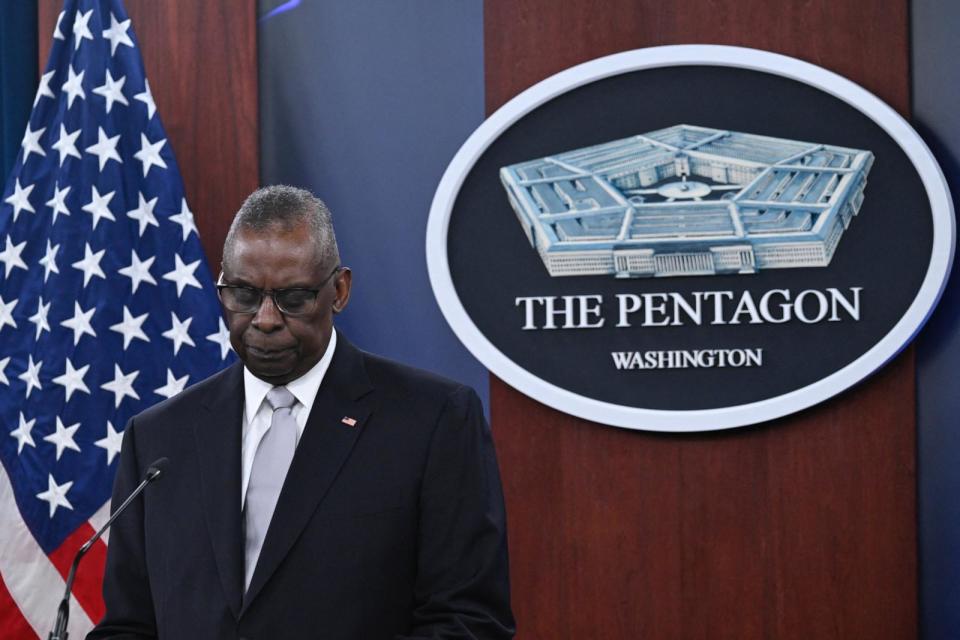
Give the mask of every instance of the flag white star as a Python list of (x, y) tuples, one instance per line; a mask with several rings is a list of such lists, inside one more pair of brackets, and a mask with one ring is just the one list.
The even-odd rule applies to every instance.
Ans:
[(61, 190), (59, 187), (59, 181), (56, 181), (52, 198), (44, 204), (52, 208), (52, 220), (51, 225), (56, 223), (57, 216), (61, 214), (67, 216), (72, 215), (65, 201), (67, 196), (72, 186), (68, 186)]
[(56, 256), (60, 247), (60, 245), (51, 246), (50, 240), (48, 238), (44, 257), (39, 260), (39, 264), (44, 267), (44, 282), (46, 282), (51, 272), (60, 274), (56, 260)]
[(191, 346), (196, 346), (189, 334), (188, 330), (193, 318), (189, 317), (184, 321), (180, 321), (175, 313), (171, 311), (172, 324), (172, 328), (162, 333), (162, 336), (172, 340), (174, 345), (174, 355), (177, 355), (179, 349), (183, 344), (187, 344)]
[(121, 164), (123, 162), (116, 148), (121, 134), (109, 138), (102, 127), (98, 127), (98, 139), (97, 143), (86, 148), (86, 152), (97, 156), (99, 161), (99, 169), (101, 173), (109, 160), (114, 160)]
[(121, 450), (122, 440), (123, 436), (122, 432), (117, 432), (109, 420), (107, 422), (107, 432), (105, 437), (94, 442), (95, 445), (105, 450), (107, 454), (107, 464), (110, 465), (115, 457)]
[(26, 240), (17, 245), (12, 244), (9, 234), (5, 239), (5, 248), (0, 254), (0, 262), (3, 262), (5, 267), (5, 277), (9, 277), (11, 272), (15, 268), (19, 268), (27, 270), (27, 264), (22, 260), (21, 255), (26, 245)]
[(218, 332), (209, 335), (205, 338), (219, 345), (221, 353), (221, 359), (223, 360), (229, 352), (231, 348), (229, 332), (222, 318), (218, 318), (219, 323)]
[(35, 339), (38, 341), (43, 331), (50, 331), (50, 326), (48, 322), (48, 316), (51, 304), (51, 303), (44, 304), (42, 297), (38, 298), (38, 305), (37, 312), (28, 320), (36, 325), (36, 334)]
[(75, 50), (79, 49), (83, 39), (88, 39), (93, 40), (93, 36), (89, 28), (89, 22), (94, 10), (90, 9), (85, 14), (78, 11), (76, 14), (72, 30), (75, 38)]
[(107, 68), (104, 85), (94, 88), (93, 93), (103, 96), (106, 100), (106, 112), (110, 114), (114, 101), (127, 106), (130, 104), (122, 92), (126, 77), (122, 76), (115, 80)]
[(148, 121), (151, 119), (156, 111), (156, 106), (150, 89), (148, 80), (145, 79), (145, 87), (144, 91), (134, 96), (135, 99), (142, 102), (146, 105), (148, 114)]
[(22, 143), (23, 154), (22, 163), (26, 164), (31, 152), (43, 157), (46, 153), (39, 141), (40, 138), (47, 128), (43, 127), (35, 131), (31, 130), (29, 122), (28, 122)]
[(118, 273), (131, 279), (132, 289), (132, 293), (135, 293), (142, 282), (146, 282), (150, 284), (157, 285), (156, 281), (149, 270), (155, 260), (155, 256), (150, 257), (144, 261), (140, 260), (136, 250), (131, 250), (131, 264), (118, 270)]
[(33, 105), (35, 107), (42, 97), (55, 98), (55, 95), (48, 85), (55, 74), (57, 70), (51, 70), (41, 76), (37, 93), (36, 93)]
[(66, 40), (61, 30), (61, 23), (65, 15), (65, 11), (61, 11), (59, 14), (53, 36), (53, 38), (61, 40)]
[(0, 331), (4, 326), (8, 325), (14, 328), (17, 328), (17, 324), (13, 316), (13, 310), (16, 306), (18, 302), (17, 298), (8, 303), (3, 300), (2, 296), (0, 296)]
[(20, 212), (24, 210), (35, 214), (35, 210), (29, 200), (30, 195), (35, 186), (34, 184), (29, 185), (22, 187), (18, 178), (15, 178), (14, 193), (3, 201), (13, 206), (13, 219), (15, 223)]
[(115, 194), (115, 190), (101, 196), (95, 186), (91, 186), (92, 192), (91, 197), (91, 201), (82, 207), (82, 210), (90, 213), (93, 217), (93, 229), (95, 229), (99, 221), (104, 218), (115, 222), (115, 218), (109, 208), (110, 203)]
[(178, 224), (182, 227), (182, 240), (186, 241), (191, 232), (197, 231), (193, 214), (188, 207), (186, 200), (182, 197), (181, 211), (174, 215), (169, 216), (169, 220)]
[(168, 168), (159, 151), (166, 142), (166, 139), (161, 139), (155, 143), (151, 143), (145, 134), (141, 133), (141, 149), (134, 154), (134, 157), (142, 163), (143, 167), (143, 176), (146, 177), (150, 168), (154, 165), (158, 166), (162, 168)]
[(61, 122), (60, 129), (60, 135), (58, 139), (51, 147), (60, 153), (60, 159), (59, 163), (61, 167), (69, 155), (79, 159), (81, 156), (76, 146), (76, 139), (80, 134), (82, 129), (80, 128), (71, 133), (68, 132)]
[(72, 106), (74, 100), (79, 97), (81, 100), (85, 100), (86, 94), (82, 84), (85, 74), (85, 69), (78, 74), (75, 73), (72, 66), (68, 66), (68, 80), (62, 86), (62, 91), (66, 91), (68, 98), (68, 111)]
[(189, 375), (185, 375), (181, 378), (177, 379), (169, 368), (167, 370), (167, 381), (165, 385), (154, 390), (159, 395), (170, 398), (179, 393), (184, 389), (189, 378)]
[(91, 365), (85, 365), (77, 369), (73, 366), (69, 356), (66, 360), (66, 366), (64, 374), (56, 377), (52, 381), (56, 384), (64, 387), (66, 399), (68, 402), (75, 390), (90, 394), (90, 391), (84, 381), (85, 376)]
[(175, 269), (163, 275), (164, 279), (176, 282), (178, 299), (186, 286), (192, 286), (198, 288), (202, 288), (199, 282), (193, 274), (200, 264), (200, 259), (188, 265), (185, 265), (178, 254), (175, 254)]
[(106, 250), (101, 250), (95, 253), (91, 249), (89, 243), (85, 243), (85, 254), (83, 259), (72, 264), (73, 267), (84, 272), (84, 277), (83, 286), (86, 287), (92, 277), (96, 276), (106, 280), (105, 274), (99, 264), (104, 255)]
[(103, 31), (102, 36), (110, 41), (111, 45), (111, 56), (113, 56), (119, 44), (123, 44), (132, 48), (134, 45), (127, 32), (131, 23), (130, 18), (119, 23), (111, 11), (110, 18), (110, 28)]
[(148, 313), (133, 317), (126, 305), (123, 306), (123, 321), (119, 323), (112, 325), (110, 329), (122, 334), (124, 339), (123, 348), (125, 350), (134, 338), (149, 342), (149, 338), (141, 327), (148, 317)]
[(49, 503), (49, 517), (52, 519), (58, 507), (63, 507), (70, 510), (74, 509), (66, 497), (73, 484), (72, 480), (60, 485), (58, 485), (51, 474), (48, 474), (48, 490), (37, 494), (36, 497)]
[(127, 212), (127, 216), (132, 219), (137, 220), (139, 224), (139, 236), (142, 236), (148, 225), (160, 226), (154, 214), (153, 210), (158, 200), (158, 196), (148, 201), (144, 197), (141, 191), (138, 195), (139, 204), (136, 208)]
[(11, 359), (9, 356), (0, 360), (0, 383), (4, 384), (9, 386), (9, 380), (5, 374), (5, 370)]
[(28, 445), (35, 448), (36, 446), (32, 436), (32, 430), (36, 422), (36, 418), (26, 421), (22, 411), (19, 414), (19, 424), (18, 428), (10, 432), (11, 436), (17, 439), (18, 445), (18, 455), (21, 453), (25, 445)]
[(56, 431), (44, 437), (43, 440), (51, 443), (56, 446), (56, 460), (60, 459), (65, 449), (69, 449), (80, 452), (80, 448), (76, 443), (74, 439), (74, 434), (80, 427), (80, 423), (76, 423), (68, 427), (63, 424), (59, 416), (56, 416)]
[(93, 329), (91, 323), (91, 319), (97, 307), (92, 307), (87, 311), (83, 311), (78, 302), (75, 301), (75, 309), (74, 316), (60, 323), (63, 326), (73, 330), (74, 334), (74, 344), (77, 345), (81, 337), (85, 334), (96, 337), (96, 333)]
[(140, 371), (134, 371), (129, 374), (124, 374), (118, 365), (115, 364), (115, 379), (100, 386), (101, 388), (115, 394), (115, 408), (118, 408), (124, 397), (128, 396), (133, 398), (139, 400), (139, 396), (133, 387), (133, 383)]
[(26, 397), (29, 398), (31, 392), (34, 388), (38, 389), (42, 389), (42, 385), (40, 381), (40, 370), (43, 364), (42, 360), (36, 363), (33, 362), (32, 353), (28, 357), (28, 366), (26, 371), (17, 377), (26, 383)]

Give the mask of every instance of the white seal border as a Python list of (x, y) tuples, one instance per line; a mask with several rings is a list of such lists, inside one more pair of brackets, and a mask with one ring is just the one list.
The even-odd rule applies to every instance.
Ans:
[[(750, 425), (789, 415), (822, 402), (869, 377), (907, 346), (924, 324), (940, 298), (951, 269), (955, 245), (955, 225), (952, 199), (944, 175), (929, 148), (905, 119), (876, 96), (851, 81), (821, 67), (790, 57), (756, 49), (716, 45), (675, 45), (634, 50), (599, 58), (562, 71), (528, 88), (497, 110), (468, 138), (448, 166), (440, 182), (431, 205), (426, 232), (426, 258), (431, 287), (445, 318), (464, 345), (486, 368), (519, 391), (552, 408), (591, 421), (630, 429), (671, 432), (709, 431)], [(616, 75), (654, 68), (692, 65), (742, 68), (790, 78), (831, 94), (875, 121), (903, 150), (919, 174), (930, 203), (933, 220), (933, 238), (931, 256), (926, 275), (906, 313), (880, 341), (848, 365), (805, 387), (771, 398), (735, 406), (698, 410), (661, 410), (637, 408), (596, 400), (558, 387), (525, 370), (502, 353), (477, 328), (459, 300), (450, 273), (447, 252), (447, 235), (454, 202), (465, 178), (489, 145), (523, 116), (556, 97), (581, 86)]]

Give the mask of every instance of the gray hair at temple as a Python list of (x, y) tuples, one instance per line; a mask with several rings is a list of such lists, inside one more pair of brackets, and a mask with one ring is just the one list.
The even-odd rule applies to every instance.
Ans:
[(319, 264), (339, 265), (339, 254), (330, 212), (324, 202), (306, 190), (286, 185), (273, 185), (258, 189), (247, 198), (238, 211), (231, 225), (224, 242), (223, 259), (225, 264), (232, 255), (238, 232), (242, 230), (261, 231), (277, 228), (284, 230), (290, 230), (304, 224), (308, 226), (316, 246)]

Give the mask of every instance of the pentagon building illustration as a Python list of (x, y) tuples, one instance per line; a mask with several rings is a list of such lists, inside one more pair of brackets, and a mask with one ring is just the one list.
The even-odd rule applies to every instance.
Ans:
[(862, 205), (867, 176), (875, 158), (869, 151), (686, 125), (677, 126), (503, 167), (499, 175), (530, 244), (537, 250), (551, 276), (610, 274), (620, 278), (752, 273), (761, 269), (828, 266), (840, 238)]

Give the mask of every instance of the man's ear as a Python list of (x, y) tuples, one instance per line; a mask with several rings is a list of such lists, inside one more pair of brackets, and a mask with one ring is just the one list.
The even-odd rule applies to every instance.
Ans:
[(352, 283), (352, 272), (349, 267), (342, 267), (335, 277), (334, 282), (336, 295), (332, 304), (332, 309), (334, 313), (339, 313), (344, 309), (349, 301)]

